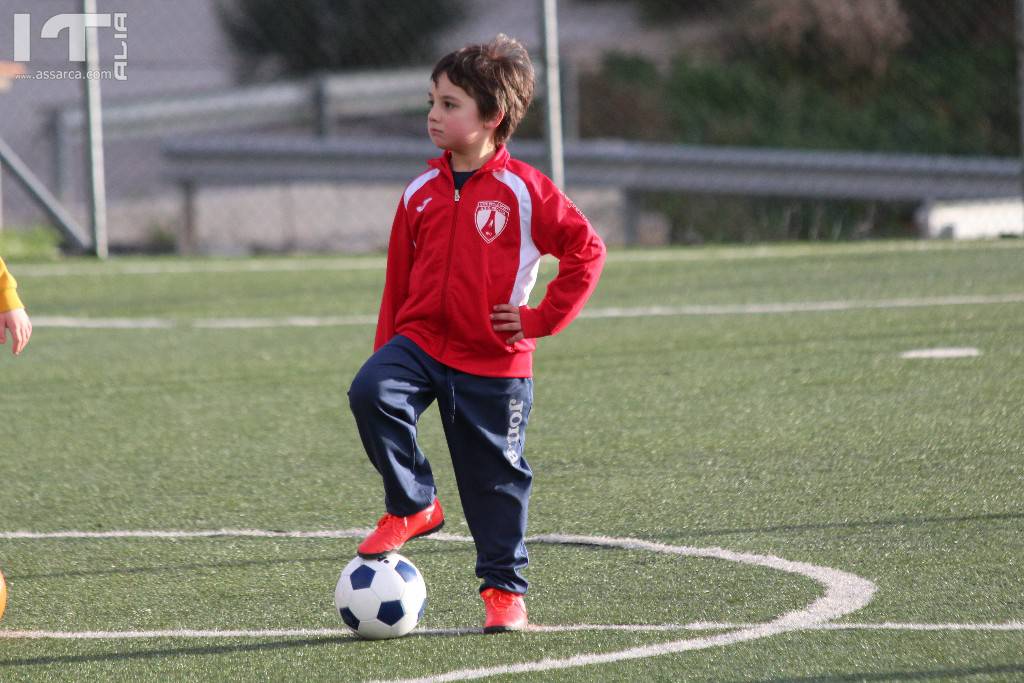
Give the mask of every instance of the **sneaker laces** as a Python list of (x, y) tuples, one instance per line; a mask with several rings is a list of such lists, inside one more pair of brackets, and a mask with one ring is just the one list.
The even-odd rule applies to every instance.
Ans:
[(513, 607), (517, 602), (517, 600), (520, 596), (514, 593), (495, 589), (491, 589), (491, 592), (489, 596), (489, 601), (495, 603), (501, 607)]
[(391, 530), (398, 531), (393, 528), (399, 525), (403, 526), (407, 526), (407, 518), (397, 516), (386, 512), (378, 521), (376, 527), (379, 531), (387, 528), (390, 532)]

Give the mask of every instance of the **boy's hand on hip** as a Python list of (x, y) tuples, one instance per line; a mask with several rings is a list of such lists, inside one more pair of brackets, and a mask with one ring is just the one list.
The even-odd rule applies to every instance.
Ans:
[(493, 307), (493, 311), (490, 317), (492, 321), (492, 326), (495, 331), (502, 332), (515, 332), (514, 335), (506, 339), (506, 344), (512, 345), (525, 338), (522, 329), (519, 307), (511, 304), (498, 304)]

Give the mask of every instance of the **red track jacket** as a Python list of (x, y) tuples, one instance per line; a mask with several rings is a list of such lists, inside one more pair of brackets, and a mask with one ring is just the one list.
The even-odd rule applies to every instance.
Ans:
[[(605, 258), (605, 245), (576, 206), (545, 176), (527, 164), (511, 158), (504, 145), (500, 145), (493, 157), (456, 192), (450, 166), (450, 152), (428, 162), (431, 168), (409, 184), (398, 206), (389, 242), (386, 279), (374, 347), (376, 351), (398, 333), (410, 338), (435, 360), (463, 372), (490, 377), (531, 377), (535, 338), (558, 333), (579, 313), (596, 286)], [(509, 303), (519, 306), (525, 339), (509, 346), (504, 341), (515, 333), (494, 331), (490, 317), (494, 304)], [(552, 253), (559, 261), (558, 276), (549, 283), (545, 296), (535, 309), (526, 305), (537, 278), (540, 257)]]

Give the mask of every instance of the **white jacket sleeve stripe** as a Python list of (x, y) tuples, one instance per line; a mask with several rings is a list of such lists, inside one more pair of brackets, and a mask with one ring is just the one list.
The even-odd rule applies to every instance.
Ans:
[(440, 174), (440, 170), (435, 168), (420, 175), (409, 184), (403, 195), (404, 208), (408, 209), (409, 202), (413, 195), (428, 182)]
[(532, 219), (532, 199), (524, 180), (507, 169), (503, 169), (492, 172), (495, 178), (510, 188), (517, 198), (520, 221), (520, 240), (519, 263), (515, 282), (509, 303), (518, 306), (526, 305), (537, 279), (541, 254), (533, 240), (531, 231)]

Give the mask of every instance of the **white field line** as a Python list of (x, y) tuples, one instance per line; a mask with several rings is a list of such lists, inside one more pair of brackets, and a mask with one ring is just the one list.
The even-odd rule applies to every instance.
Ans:
[(821, 301), (815, 302), (790, 302), (755, 304), (668, 306), (634, 307), (630, 308), (598, 308), (585, 310), (581, 313), (580, 318), (615, 318), (638, 317), (739, 315), (798, 313), (803, 312), (829, 312), (874, 309), (892, 309), (936, 306), (981, 305), (1013, 303), (1024, 303), (1024, 293), (1013, 294), (907, 298), (880, 300)]
[[(805, 607), (782, 615), (765, 624), (751, 624), (719, 634), (671, 641), (611, 652), (586, 654), (560, 659), (548, 659), (511, 665), (458, 670), (414, 680), (428, 683), (465, 680), (530, 671), (544, 671), (643, 658), (739, 643), (828, 623), (859, 610), (870, 602), (877, 588), (872, 582), (841, 570), (788, 560), (776, 556), (734, 552), (726, 549), (667, 545), (638, 539), (553, 534), (528, 537), (528, 543), (581, 545), (643, 551), (680, 556), (715, 559), (769, 568), (815, 580), (825, 590), (823, 595)], [(350, 537), (365, 534), (367, 530), (354, 529), (312, 532), (222, 529), (190, 532), (186, 531), (94, 532), (4, 532), (0, 538), (171, 538), (233, 536), (250, 537)], [(440, 541), (470, 542), (472, 537), (438, 533), (433, 538)]]
[(91, 263), (73, 264), (27, 264), (16, 268), (18, 277), (108, 276), (137, 275), (249, 273), (344, 271), (384, 270), (386, 263), (384, 258), (343, 259), (290, 260), (185, 261), (177, 261), (141, 263), (119, 262), (114, 260), (104, 264)]
[[(598, 631), (652, 632), (697, 631), (706, 635), (605, 653), (583, 654), (561, 659), (551, 659), (507, 665), (458, 670), (410, 680), (432, 683), (476, 679), (499, 675), (570, 668), (649, 657), (726, 645), (798, 630), (841, 631), (851, 630), (1015, 632), (1024, 631), (1024, 622), (990, 623), (838, 623), (834, 621), (855, 611), (869, 603), (877, 587), (869, 581), (839, 570), (786, 560), (774, 556), (739, 553), (719, 548), (698, 548), (666, 545), (635, 539), (546, 534), (526, 539), (531, 543), (566, 544), (640, 550), (682, 556), (712, 558), (766, 567), (815, 579), (825, 588), (825, 594), (806, 608), (783, 615), (769, 622), (759, 624), (700, 622), (685, 624), (617, 624), (531, 625), (529, 633), (548, 633)], [(302, 638), (355, 638), (348, 629), (319, 629), (203, 630), (191, 629), (132, 631), (96, 631), (74, 632), (31, 630), (0, 630), (0, 639), (60, 639), (64, 640)], [(116, 538), (161, 539), (238, 537), (247, 538), (361, 538), (367, 529), (292, 531), (252, 529), (217, 529), (213, 530), (60, 531), (48, 532), (16, 531), (0, 532), (0, 539), (112, 539)], [(477, 628), (419, 629), (413, 636), (455, 636), (481, 633)], [(441, 533), (433, 536), (433, 540), (468, 543), (473, 540), (467, 536)]]
[(172, 319), (152, 318), (100, 318), (61, 316), (32, 316), (33, 327), (67, 328), (80, 329), (133, 329), (169, 329), (175, 327), (176, 323)]
[(374, 315), (342, 316), (291, 316), (279, 318), (217, 318), (186, 320), (178, 320), (166, 318), (99, 318), (64, 316), (41, 316), (32, 316), (33, 328), (107, 329), (127, 330), (187, 328), (200, 329), (250, 329), (300, 327), (310, 328), (319, 327), (367, 326), (376, 324), (378, 318)]
[(233, 318), (198, 320), (192, 321), (191, 326), (200, 329), (246, 329), (284, 327), (326, 327), (375, 325), (378, 319), (376, 315), (364, 315), (360, 316), (329, 316), (325, 317), (297, 316), (281, 318)]
[[(122, 530), (100, 531), (79, 531), (75, 530), (47, 532), (15, 531), (0, 532), (0, 540), (43, 539), (168, 539), (234, 537), (273, 538), (361, 538), (368, 533), (369, 529), (316, 530), (310, 531), (286, 531), (255, 529), (221, 529), (217, 530)], [(472, 541), (470, 537), (439, 533), (431, 536), (434, 540), (463, 541)]]
[(988, 631), (1024, 631), (1024, 621), (1010, 621), (1002, 623), (903, 623), (895, 622), (871, 623), (837, 623), (823, 624), (813, 627), (818, 630), (882, 630), (905, 631), (964, 631), (968, 632), (973, 631), (983, 632)]
[[(311, 629), (295, 628), (287, 629), (223, 630), (197, 629), (140, 630), (136, 631), (90, 631), (0, 630), (0, 640), (117, 640), (140, 639), (232, 639), (263, 638), (320, 638), (357, 637), (348, 628), (331, 628)], [(873, 623), (828, 623), (811, 625), (802, 630), (823, 631), (850, 631), (863, 630), (880, 631), (953, 632), (1013, 632), (1024, 631), (1024, 622), (1012, 621), (1003, 623), (901, 623), (895, 622)], [(528, 633), (606, 632), (728, 631), (755, 628), (764, 624), (704, 622), (694, 622), (687, 624), (598, 624), (548, 625), (530, 624)], [(481, 628), (416, 629), (410, 636), (452, 636), (482, 634)]]
[(691, 248), (665, 248), (613, 250), (608, 253), (607, 262), (688, 262), (711, 261), (735, 261), (765, 259), (820, 258), (843, 255), (948, 252), (967, 250), (1015, 249), (1024, 247), (1024, 243), (1015, 240), (983, 241), (968, 243), (955, 243), (921, 240), (889, 242), (880, 241), (845, 244), (809, 245), (772, 245), (729, 247)]
[(977, 357), (981, 355), (980, 350), (974, 347), (941, 347), (943, 348), (919, 349), (906, 351), (901, 353), (900, 357), (906, 359), (952, 359)]
[[(150, 275), (208, 273), (251, 273), (385, 270), (385, 258), (368, 256), (312, 259), (220, 260), (204, 260), (136, 263), (114, 259), (104, 264), (88, 263), (23, 264), (14, 269), (19, 277), (36, 277)], [(971, 244), (928, 241), (880, 242), (844, 245), (769, 246), (683, 249), (674, 248), (610, 250), (607, 263), (728, 261), (779, 258), (818, 258), (838, 255), (971, 251), (1022, 248), (1024, 244), (1014, 241), (979, 241)], [(545, 256), (544, 265), (555, 264), (554, 259)]]
[[(116, 640), (123, 639), (204, 639), (227, 638), (348, 637), (359, 638), (348, 628), (324, 628), (318, 629), (206, 630), (188, 629), (121, 631), (90, 631), (76, 632), (29, 630), (0, 630), (0, 639)], [(530, 625), (528, 631), (534, 633), (550, 633), (596, 631), (655, 632), (684, 630), (689, 631), (715, 631), (736, 629), (744, 625), (695, 622), (691, 624), (631, 625), (600, 624), (562, 625)], [(410, 636), (448, 636), (482, 634), (482, 628), (450, 628), (446, 629), (416, 629)]]
[[(787, 302), (756, 304), (629, 307), (592, 308), (583, 311), (579, 317), (585, 319), (740, 315), (763, 315), (814, 312), (835, 312), (859, 310), (917, 308), (921, 307), (1004, 304), (1024, 303), (1024, 292), (999, 295), (956, 296), (866, 300), (803, 302)], [(177, 321), (166, 318), (100, 318), (33, 315), (33, 327), (92, 329), (165, 329), (179, 327), (190, 327), (196, 329), (247, 329), (289, 327), (318, 327), (367, 326), (376, 324), (378, 318), (374, 315), (332, 316), (295, 316), (276, 318), (214, 318)]]

